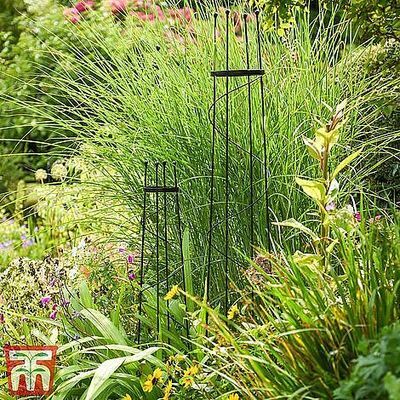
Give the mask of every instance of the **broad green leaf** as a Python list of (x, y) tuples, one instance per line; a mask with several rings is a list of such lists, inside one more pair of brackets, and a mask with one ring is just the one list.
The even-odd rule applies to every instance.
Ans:
[(87, 285), (86, 281), (82, 281), (79, 288), (79, 298), (82, 305), (87, 308), (94, 308), (95, 306), (89, 289)]
[(293, 260), (297, 265), (302, 266), (307, 266), (315, 268), (319, 268), (322, 258), (322, 256), (315, 254), (303, 253), (297, 250), (293, 256)]
[(362, 149), (359, 150), (353, 153), (347, 157), (342, 161), (339, 164), (335, 169), (332, 174), (331, 180), (332, 179), (333, 179), (347, 166), (356, 158), (361, 154)]
[(301, 223), (292, 218), (285, 221), (279, 222), (275, 222), (272, 224), (279, 226), (291, 227), (299, 230), (307, 234), (308, 235), (315, 241), (319, 239), (317, 235), (310, 229), (305, 226)]
[(316, 141), (314, 141), (306, 137), (303, 137), (303, 141), (304, 143), (307, 147), (308, 151), (311, 156), (312, 157), (317, 160), (320, 160), (322, 156), (321, 154), (322, 150), (322, 146)]
[(123, 365), (143, 360), (158, 350), (156, 347), (152, 347), (145, 350), (141, 351), (136, 354), (132, 356), (121, 357), (113, 359), (108, 360), (102, 363), (96, 370), (89, 387), (86, 396), (86, 400), (95, 400), (97, 396), (101, 393), (107, 383), (107, 381), (116, 370)]
[(384, 378), (384, 385), (389, 395), (389, 399), (392, 400), (397, 400), (399, 399), (400, 387), (400, 379), (396, 377), (390, 372), (388, 372)]
[(321, 182), (302, 179), (300, 178), (296, 178), (296, 183), (300, 186), (301, 186), (305, 193), (312, 198), (317, 201), (321, 203), (323, 203), (324, 200), (326, 195), (326, 191), (325, 187)]
[(338, 124), (335, 128), (334, 130), (328, 131), (326, 127), (322, 127), (316, 130), (316, 143), (317, 143), (324, 146), (329, 148), (330, 150), (333, 146), (333, 145), (337, 143), (339, 138), (339, 132), (340, 124)]
[(101, 334), (103, 334), (104, 338), (112, 340), (115, 344), (127, 345), (126, 338), (119, 330), (110, 320), (97, 310), (86, 308), (81, 311), (81, 315), (91, 322)]

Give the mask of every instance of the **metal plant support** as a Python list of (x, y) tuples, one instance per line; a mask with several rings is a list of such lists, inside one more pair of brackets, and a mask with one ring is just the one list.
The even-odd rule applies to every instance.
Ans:
[[(147, 249), (155, 256), (156, 281), (155, 285), (156, 291), (156, 321), (157, 335), (160, 331), (161, 315), (160, 299), (161, 295), (161, 286), (163, 282), (166, 293), (171, 289), (172, 277), (170, 271), (170, 261), (172, 245), (169, 235), (170, 229), (175, 228), (178, 238), (177, 242), (178, 248), (176, 256), (181, 267), (181, 277), (183, 284), (183, 290), (185, 290), (185, 277), (181, 213), (180, 206), (178, 181), (176, 163), (172, 163), (172, 177), (168, 176), (169, 169), (166, 161), (161, 163), (155, 162), (152, 173), (149, 173), (149, 163), (145, 161), (144, 170), (143, 207), (141, 222), (140, 276), (140, 281), (137, 342), (140, 343), (142, 331), (143, 304), (144, 302), (143, 295), (145, 291), (153, 288), (154, 286), (145, 287), (145, 270)], [(169, 311), (169, 301), (167, 301), (166, 328), (170, 330), (172, 317)], [(189, 324), (186, 318), (184, 325), (187, 337), (189, 337)], [(176, 227), (168, 226), (174, 218)], [(172, 206), (168, 203), (172, 195)], [(153, 227), (153, 231), (149, 228), (149, 224)], [(153, 208), (152, 213), (149, 208)]]
[[(214, 40), (213, 70), (211, 74), (213, 81), (213, 103), (211, 109), (211, 120), (212, 124), (210, 182), (209, 223), (207, 263), (207, 299), (210, 300), (210, 290), (212, 275), (212, 269), (213, 249), (217, 250), (213, 241), (215, 228), (219, 223), (215, 221), (215, 213), (216, 201), (215, 197), (216, 159), (216, 142), (217, 134), (223, 135), (225, 150), (223, 155), (224, 183), (224, 240), (223, 265), (225, 278), (223, 300), (224, 310), (227, 314), (230, 304), (229, 293), (230, 270), (229, 265), (234, 261), (230, 254), (230, 219), (234, 217), (230, 210), (230, 186), (229, 165), (230, 161), (229, 148), (233, 143), (248, 155), (250, 168), (249, 173), (249, 180), (250, 192), (247, 207), (241, 211), (249, 210), (250, 221), (249, 226), (251, 242), (248, 251), (248, 256), (254, 256), (255, 234), (255, 204), (261, 199), (255, 198), (254, 183), (256, 178), (254, 174), (255, 161), (262, 163), (265, 204), (265, 220), (267, 248), (270, 249), (270, 228), (268, 174), (268, 165), (267, 138), (265, 126), (265, 102), (263, 77), (265, 73), (262, 62), (262, 53), (259, 12), (255, 12), (257, 55), (256, 66), (252, 68), (250, 56), (250, 40), (248, 15), (243, 13), (244, 38), (243, 42), (245, 53), (245, 69), (230, 69), (230, 38), (232, 27), (230, 10), (226, 10), (224, 19), (225, 59), (224, 69), (217, 69), (217, 57), (218, 23), (219, 13), (214, 13), (214, 30), (213, 34)], [(245, 149), (232, 141), (230, 135), (230, 121), (232, 109), (230, 95), (234, 92), (246, 88), (247, 100), (249, 147)], [(261, 98), (261, 119), (260, 123), (262, 140), (263, 155), (259, 157), (254, 151), (254, 118), (252, 96), (252, 88), (253, 84), (258, 84)], [(217, 104), (224, 99), (224, 129), (217, 127)], [(232, 89), (230, 84), (238, 78), (246, 78), (246, 84), (237, 86)], [(218, 94), (218, 79), (225, 80), (223, 96)]]

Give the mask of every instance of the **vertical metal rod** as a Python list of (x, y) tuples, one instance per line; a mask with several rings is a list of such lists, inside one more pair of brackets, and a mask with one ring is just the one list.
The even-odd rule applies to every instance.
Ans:
[[(229, 301), (229, 292), (228, 288), (229, 282), (229, 267), (228, 263), (229, 253), (229, 76), (226, 77), (225, 94), (225, 315), (228, 311)], [(226, 9), (226, 70), (229, 71), (229, 29), (230, 11)]]
[(141, 235), (141, 244), (140, 267), (140, 279), (139, 302), (139, 317), (138, 324), (137, 343), (140, 344), (141, 334), (141, 320), (140, 318), (142, 314), (143, 293), (144, 277), (144, 261), (145, 241), (146, 219), (146, 208), (147, 204), (146, 199), (147, 195), (145, 191), (145, 187), (147, 186), (147, 181), (148, 163), (149, 162), (145, 161), (144, 166), (144, 176), (143, 199), (143, 207), (141, 223), (142, 234)]
[[(210, 203), (208, 247), (207, 267), (206, 290), (206, 294), (207, 302), (209, 302), (210, 291), (211, 281), (211, 264), (212, 250), (213, 228), (214, 206), (215, 161), (215, 150), (216, 128), (216, 113), (217, 91), (217, 79), (214, 75), (213, 80), (213, 91), (212, 124), (212, 132), (211, 155), (211, 180), (210, 184), (211, 188), (210, 197)], [(216, 55), (217, 51), (216, 47), (217, 35), (217, 21), (218, 13), (214, 13), (214, 36), (213, 41), (214, 45), (213, 68), (216, 71)], [(208, 312), (206, 318), (206, 324), (208, 324)]]
[[(254, 174), (253, 167), (254, 169), (253, 150), (253, 139), (252, 116), (251, 79), (247, 76), (248, 106), (249, 128), (249, 141), (250, 175), (250, 254), (253, 256), (255, 240), (254, 239)], [(245, 45), (246, 55), (246, 68), (250, 69), (249, 41), (248, 28), (248, 14), (243, 14), (244, 22)]]
[[(260, 79), (261, 111), (262, 111), (261, 119), (262, 118), (261, 122), (262, 134), (263, 138), (264, 168), (264, 182), (265, 192), (266, 214), (266, 233), (267, 245), (268, 251), (271, 251), (271, 241), (270, 237), (271, 229), (270, 217), (269, 206), (269, 192), (268, 171), (268, 167), (269, 159), (268, 161), (267, 142), (267, 137), (265, 123), (265, 108), (264, 87), (264, 83), (263, 76), (261, 76)], [(260, 25), (259, 16), (260, 10), (255, 10), (256, 18), (257, 35), (258, 53), (258, 60), (259, 68), (262, 69), (262, 59), (261, 40)]]
[[(160, 235), (159, 228), (159, 193), (157, 190), (155, 194), (156, 200), (156, 280), (157, 278), (156, 287), (156, 307), (157, 329), (157, 335), (161, 334), (160, 333), (160, 272), (159, 257), (160, 259), (159, 252), (159, 233)], [(156, 162), (155, 167), (155, 186), (158, 187), (159, 185), (159, 164), (160, 163)]]
[[(167, 193), (168, 192), (164, 191), (163, 200), (164, 212), (163, 210), (164, 218), (164, 236), (165, 258), (165, 263), (166, 285), (166, 291), (169, 292), (169, 269), (168, 238), (167, 215)], [(163, 185), (165, 189), (167, 185), (166, 178), (166, 161), (164, 161), (162, 167), (163, 165)], [(168, 299), (166, 304), (167, 308), (167, 329), (169, 333), (170, 327), (170, 320), (169, 303)], [(168, 336), (168, 343), (170, 343), (170, 340)]]
[[(178, 221), (178, 228), (179, 242), (182, 272), (183, 289), (186, 293), (186, 285), (185, 268), (184, 264), (183, 241), (182, 228), (180, 208), (179, 195), (179, 191), (176, 191), (175, 197), (176, 205), (176, 210)], [(176, 188), (178, 188), (177, 169), (176, 162), (173, 163), (174, 177), (174, 184)], [(188, 339), (190, 335), (189, 328), (189, 322), (187, 318), (185, 320), (186, 334)], [(185, 295), (184, 299), (185, 305), (187, 311), (187, 299)]]

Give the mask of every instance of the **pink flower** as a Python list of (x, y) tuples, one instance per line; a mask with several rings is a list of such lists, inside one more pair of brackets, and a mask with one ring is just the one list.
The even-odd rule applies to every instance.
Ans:
[(140, 20), (145, 21), (154, 21), (156, 17), (154, 14), (149, 14), (145, 12), (139, 11), (132, 14), (140, 19)]
[(53, 310), (50, 315), (50, 317), (49, 315), (50, 319), (55, 320), (57, 316), (58, 311), (57, 310)]
[(135, 256), (133, 254), (129, 254), (127, 257), (127, 260), (128, 264), (133, 264), (135, 260)]
[(126, 12), (126, 11), (128, 7), (128, 0), (109, 0), (108, 4), (110, 9), (113, 14), (117, 14), (121, 13)]
[(159, 20), (162, 21), (166, 20), (165, 15), (160, 6), (157, 5), (156, 8), (156, 15), (157, 15)]
[(358, 223), (359, 222), (361, 221), (361, 216), (360, 211), (359, 213), (358, 211), (354, 213), (354, 217)]
[(135, 9), (140, 9), (138, 8), (146, 9), (150, 8), (152, 4), (151, 3), (150, 1), (142, 0), (133, 0), (132, 2)]
[(85, 12), (86, 11), (93, 7), (95, 3), (94, 2), (93, 0), (84, 0), (77, 2), (74, 7), (79, 13)]
[(381, 221), (382, 215), (378, 214), (373, 218), (369, 219), (370, 224), (371, 223), (378, 222), (380, 219)]
[(185, 21), (190, 22), (192, 18), (193, 14), (193, 12), (191, 8), (189, 7), (185, 7), (177, 10), (170, 10), (170, 15), (174, 18), (182, 20), (187, 20)]
[(69, 21), (74, 24), (76, 24), (80, 21), (81, 17), (79, 11), (75, 8), (69, 8), (64, 10), (63, 14), (66, 18)]
[(51, 297), (49, 296), (45, 296), (40, 299), (40, 302), (42, 306), (43, 307), (47, 306), (51, 301)]

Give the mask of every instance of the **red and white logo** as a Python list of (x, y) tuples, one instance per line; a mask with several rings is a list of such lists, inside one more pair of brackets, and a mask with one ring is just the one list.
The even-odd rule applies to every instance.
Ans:
[(6, 360), (9, 391), (11, 395), (18, 396), (34, 396), (49, 395), (52, 391), (54, 380), (55, 366), (56, 362), (57, 346), (5, 346), (4, 351)]

